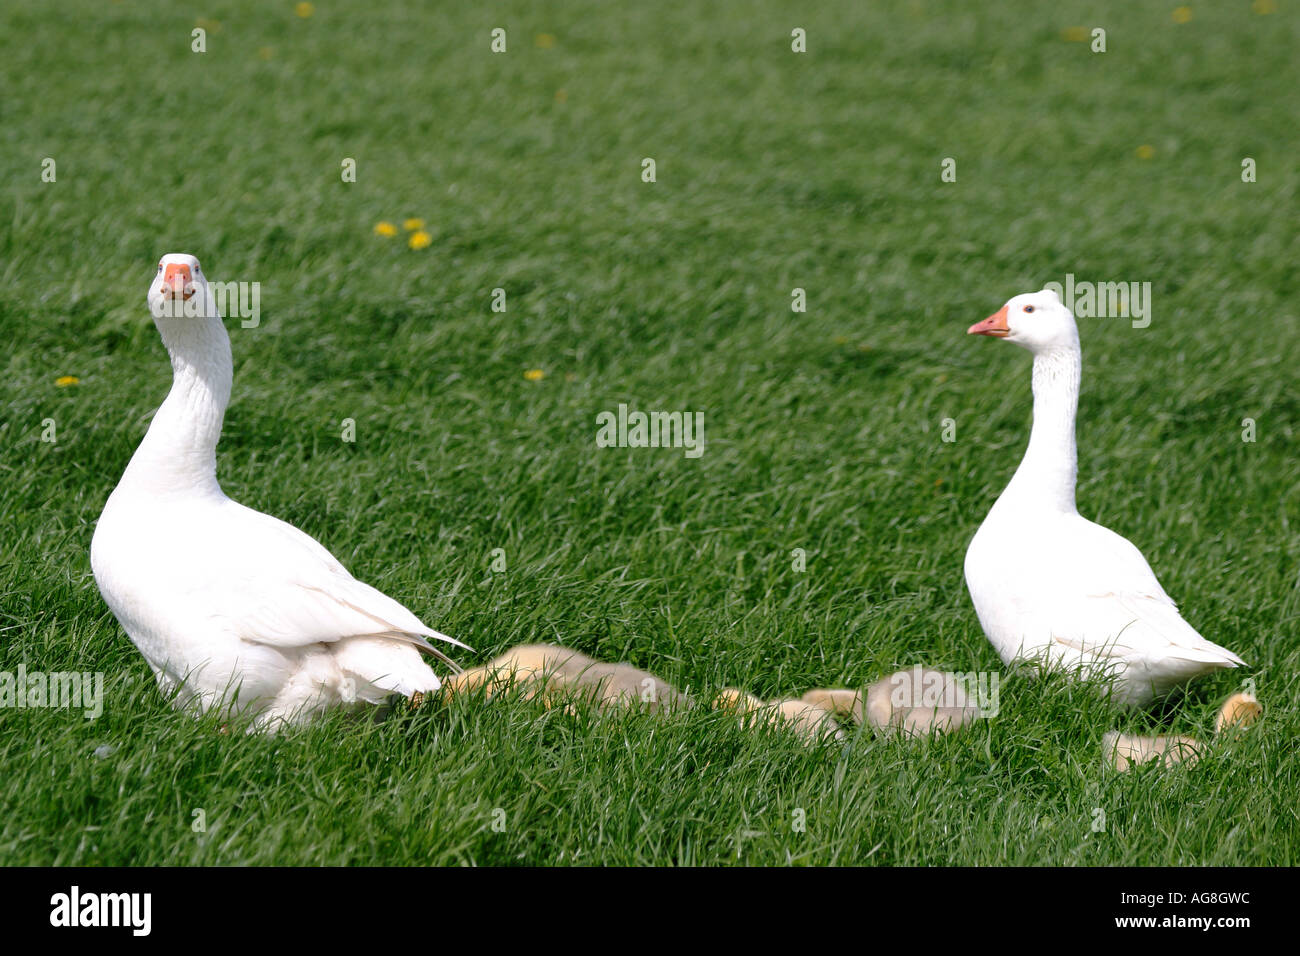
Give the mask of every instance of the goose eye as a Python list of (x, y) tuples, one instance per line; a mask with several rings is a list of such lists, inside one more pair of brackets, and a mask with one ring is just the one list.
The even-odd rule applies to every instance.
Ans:
[(1023, 311), (1027, 313), (1031, 313), (1035, 311), (1035, 307), (1031, 305), (1028, 305), (1023, 308)]

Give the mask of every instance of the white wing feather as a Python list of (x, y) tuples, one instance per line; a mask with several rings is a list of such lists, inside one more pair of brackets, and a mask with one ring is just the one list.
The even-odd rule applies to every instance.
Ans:
[[(206, 541), (231, 541), (237, 564), (222, 567), (220, 580), (225, 600), (203, 601), (205, 605), (222, 609), (217, 614), (229, 631), (246, 641), (287, 648), (317, 643), (333, 643), (350, 637), (377, 636), (412, 644), (455, 667), (429, 640), (439, 640), (465, 649), (466, 645), (423, 624), (410, 610), (373, 587), (356, 579), (313, 537), (278, 519), (229, 500), (218, 518), (224, 526)], [(238, 600), (229, 600), (232, 588)]]
[[(1069, 573), (1070, 591), (1078, 604), (1079, 620), (1086, 621), (1090, 636), (1106, 635), (1112, 640), (1110, 655), (1153, 660), (1182, 660), (1192, 663), (1228, 665), (1244, 663), (1236, 654), (1202, 637), (1180, 614), (1176, 604), (1163, 589), (1142, 553), (1129, 541), (1112, 530), (1076, 515), (1064, 539), (1076, 556)], [(1069, 633), (1068, 617), (1062, 615), (1063, 630)]]

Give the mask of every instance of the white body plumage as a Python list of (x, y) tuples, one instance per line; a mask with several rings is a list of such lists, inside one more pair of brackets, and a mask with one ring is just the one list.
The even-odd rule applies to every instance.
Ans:
[(1048, 290), (1013, 297), (999, 312), (970, 328), (971, 333), (1009, 339), (1034, 353), (1033, 381), (1034, 411), (1030, 441), (1021, 464), (970, 542), (965, 561), (965, 579), (983, 630), (1003, 661), (1034, 660), (1111, 680), (1111, 697), (1122, 706), (1142, 706), (1184, 681), (1215, 670), (1244, 663), (1236, 654), (1202, 637), (1181, 615), (1139, 550), (1124, 537), (1079, 515), (1075, 503), (1077, 460), (1075, 425), (1081, 370), (1081, 353), (1075, 321), (1054, 291)]
[(152, 668), (160, 686), (179, 706), (222, 707), (253, 718), (253, 728), (304, 720), (330, 706), (380, 703), (392, 692), (406, 695), (439, 689), (439, 680), (420, 654), (422, 649), (446, 660), (429, 639), (463, 645), (431, 629), (398, 602), (354, 578), (312, 537), (280, 520), (234, 502), (222, 492), (215, 475), (215, 451), (231, 389), (232, 367), (229, 339), (196, 258), (173, 253), (164, 257), (148, 294), (149, 304), (173, 362), (174, 384), (100, 516), (91, 546), (91, 568), (105, 601)]

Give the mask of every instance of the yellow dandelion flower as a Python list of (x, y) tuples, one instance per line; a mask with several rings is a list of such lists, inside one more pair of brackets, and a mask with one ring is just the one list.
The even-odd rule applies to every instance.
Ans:
[(306, 19), (311, 17), (314, 13), (314, 4), (307, 2), (298, 2), (295, 7), (295, 14), (300, 18)]
[(217, 33), (221, 31), (222, 26), (219, 20), (201, 17), (196, 20), (196, 26), (203, 29), (208, 32)]
[(1175, 23), (1183, 24), (1187, 23), (1192, 19), (1193, 15), (1191, 8), (1187, 6), (1182, 6), (1175, 8), (1172, 12), (1172, 18)]
[(849, 341), (848, 337), (843, 335), (835, 335), (832, 340), (835, 345), (846, 345)]
[(1143, 144), (1136, 149), (1136, 154), (1139, 159), (1145, 160), (1149, 160), (1153, 158), (1155, 151), (1153, 147), (1147, 144)]
[(1252, 8), (1257, 15), (1267, 15), (1276, 12), (1277, 8), (1275, 0), (1255, 0), (1252, 4)]
[(547, 33), (542, 33), (535, 36), (535, 46), (544, 49), (549, 49), (554, 47), (556, 39), (554, 35)]
[(1088, 38), (1089, 34), (1087, 28), (1080, 26), (1073, 26), (1061, 30), (1061, 37), (1067, 42), (1085, 42)]
[(556, 102), (561, 103), (567, 102), (568, 95), (565, 89), (561, 88), (556, 91), (555, 96)]
[(55, 380), (55, 385), (58, 387), (64, 387), (79, 384), (80, 380), (77, 376), (66, 375), (60, 377)]
[(422, 249), (428, 247), (432, 242), (432, 237), (427, 231), (420, 230), (412, 233), (408, 240), (408, 244), (411, 249)]
[(408, 218), (403, 221), (403, 228), (407, 231), (414, 231), (423, 229), (425, 226), (425, 221), (420, 218)]
[(385, 221), (380, 221), (374, 227), (374, 233), (380, 236), (389, 237), (395, 236), (398, 230), (391, 222)]
[(543, 379), (546, 373), (540, 369), (530, 369), (524, 372), (524, 377), (526, 380), (535, 382)]
[(272, 59), (273, 53), (273, 48), (266, 46), (258, 48), (258, 56), (263, 60), (268, 61)]

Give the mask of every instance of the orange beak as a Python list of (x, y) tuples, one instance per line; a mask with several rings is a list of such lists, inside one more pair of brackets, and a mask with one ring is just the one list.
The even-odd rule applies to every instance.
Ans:
[(967, 334), (985, 335), (996, 337), (1004, 337), (1008, 335), (1009, 329), (1007, 322), (1007, 308), (1005, 304), (1000, 310), (984, 320), (969, 327)]
[(168, 264), (165, 268), (163, 279), (163, 287), (165, 296), (174, 299), (179, 298), (187, 301), (193, 296), (195, 291), (189, 266), (185, 264)]

